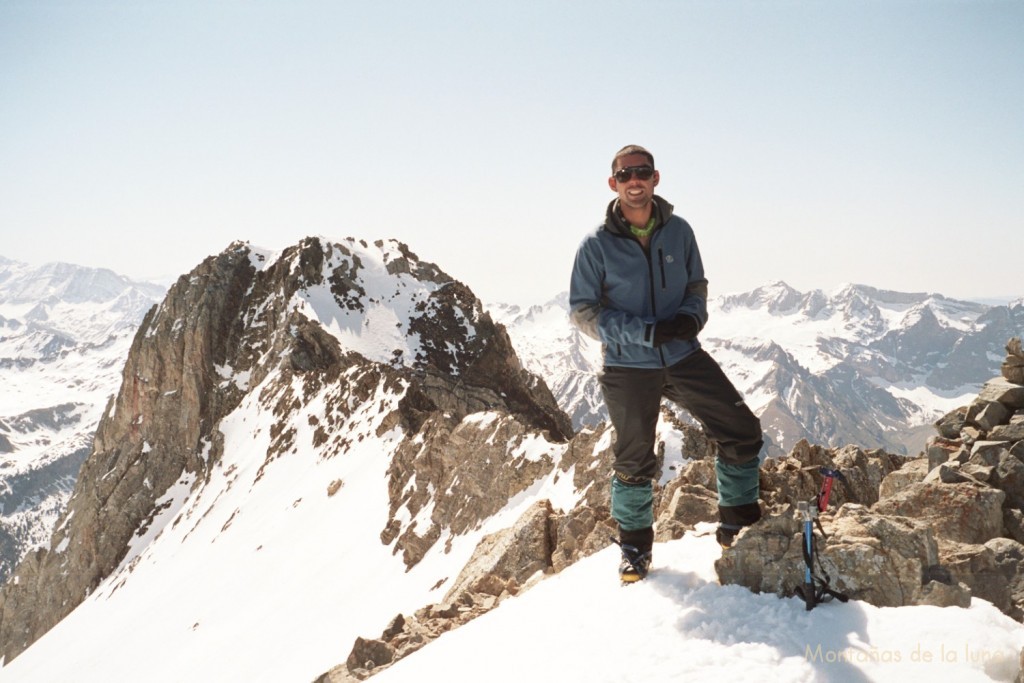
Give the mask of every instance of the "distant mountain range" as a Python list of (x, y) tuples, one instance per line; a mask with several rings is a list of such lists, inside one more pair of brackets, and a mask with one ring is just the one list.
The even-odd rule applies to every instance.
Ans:
[(88, 454), (101, 412), (120, 385), (122, 368), (136, 330), (145, 312), (164, 296), (163, 287), (129, 280), (110, 271), (60, 263), (31, 266), (0, 257), (0, 402), (0, 583), (8, 576), (18, 560), (32, 548), (47, 543), (55, 521), (65, 507), (82, 462)]
[[(932, 432), (931, 423), (943, 414), (969, 401), (985, 381), (998, 374), (1007, 339), (1024, 331), (1024, 299), (1000, 307), (955, 300), (937, 294), (892, 292), (861, 285), (847, 285), (832, 293), (797, 291), (781, 281), (748, 292), (717, 297), (709, 301), (709, 321), (701, 336), (702, 343), (719, 362), (761, 419), (775, 454), (786, 452), (801, 438), (823, 445), (841, 446), (852, 443), (915, 455)], [(506, 326), (526, 367), (544, 378), (576, 427), (601, 423), (606, 417), (595, 374), (600, 368), (600, 344), (576, 331), (568, 322), (568, 295), (563, 293), (544, 305), (523, 308), (498, 304), (489, 309)]]

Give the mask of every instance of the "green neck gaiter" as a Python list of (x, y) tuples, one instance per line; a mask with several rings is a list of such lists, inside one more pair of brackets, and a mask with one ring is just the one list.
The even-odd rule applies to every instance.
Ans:
[(639, 238), (645, 238), (650, 236), (656, 224), (656, 219), (653, 215), (642, 229), (634, 225), (630, 225), (630, 229), (633, 235)]

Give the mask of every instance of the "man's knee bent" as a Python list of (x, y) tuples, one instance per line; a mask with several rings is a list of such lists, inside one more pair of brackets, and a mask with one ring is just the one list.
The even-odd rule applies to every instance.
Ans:
[(760, 420), (748, 410), (745, 410), (746, 415), (736, 417), (735, 428), (729, 438), (720, 440), (718, 457), (732, 465), (744, 465), (758, 458), (764, 445), (763, 431)]

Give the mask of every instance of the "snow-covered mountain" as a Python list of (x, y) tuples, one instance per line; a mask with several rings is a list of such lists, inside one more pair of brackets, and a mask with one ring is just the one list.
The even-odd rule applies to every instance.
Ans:
[(163, 297), (163, 287), (128, 280), (108, 270), (58, 263), (34, 267), (0, 257), (0, 414), (0, 584), (31, 548), (46, 543), (56, 520), (67, 502), (80, 466), (87, 455), (103, 408), (119, 387), (121, 370), (134, 333), (146, 310)]
[[(138, 328), (116, 399), (107, 406), (69, 502), (46, 546), (28, 556), (0, 593), (0, 640), (7, 663), (0, 676), (6, 680), (59, 680), (64, 665), (75, 680), (308, 680), (342, 660), (358, 634), (384, 626), (397, 612), (412, 611), (449, 589), (483, 535), (507, 526), (540, 497), (573, 506), (586, 496), (606, 496), (607, 482), (593, 482), (597, 435), (570, 452), (571, 425), (541, 381), (522, 370), (503, 328), (494, 324), (468, 289), (396, 243), (329, 242), (314, 237), (277, 255), (238, 243), (177, 281)], [(131, 657), (106, 657), (102, 666), (87, 659), (113, 643), (148, 660), (143, 673)], [(86, 660), (50, 656), (47, 643), (79, 651)], [(12, 658), (42, 635), (37, 647)]]
[[(921, 449), (935, 419), (970, 400), (984, 381), (997, 374), (1005, 340), (1024, 331), (1024, 305), (992, 306), (954, 300), (935, 294), (889, 292), (862, 285), (849, 285), (827, 294), (819, 290), (801, 293), (779, 281), (743, 294), (719, 296), (709, 301), (709, 322), (700, 338), (760, 416), (776, 453), (788, 451), (800, 438), (827, 445), (857, 444), (913, 454)], [(606, 418), (595, 377), (600, 361), (599, 343), (576, 332), (568, 322), (567, 296), (562, 294), (546, 304), (524, 309), (497, 305), (492, 308), (497, 319), (506, 326), (527, 367), (545, 377), (559, 401), (577, 425), (600, 423)]]

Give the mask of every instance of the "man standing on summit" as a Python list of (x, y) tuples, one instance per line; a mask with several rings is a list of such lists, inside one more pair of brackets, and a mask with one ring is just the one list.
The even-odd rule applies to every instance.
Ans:
[(651, 152), (633, 144), (620, 150), (613, 158), (609, 188), (618, 195), (608, 206), (604, 223), (584, 238), (575, 257), (570, 288), (570, 315), (574, 326), (603, 343), (603, 368), (598, 377), (615, 434), (613, 476), (611, 486), (611, 512), (619, 527), (622, 556), (619, 572), (622, 582), (643, 580), (649, 571), (654, 534), (652, 479), (658, 476), (654, 450), (661, 400), (665, 397), (691, 413), (717, 445), (716, 472), (719, 500), (718, 542), (727, 548), (739, 530), (759, 520), (759, 453), (764, 443), (760, 422), (711, 356), (700, 347), (697, 337), (707, 320), (707, 281), (692, 227), (673, 212), (673, 206), (653, 193), (660, 180)]

